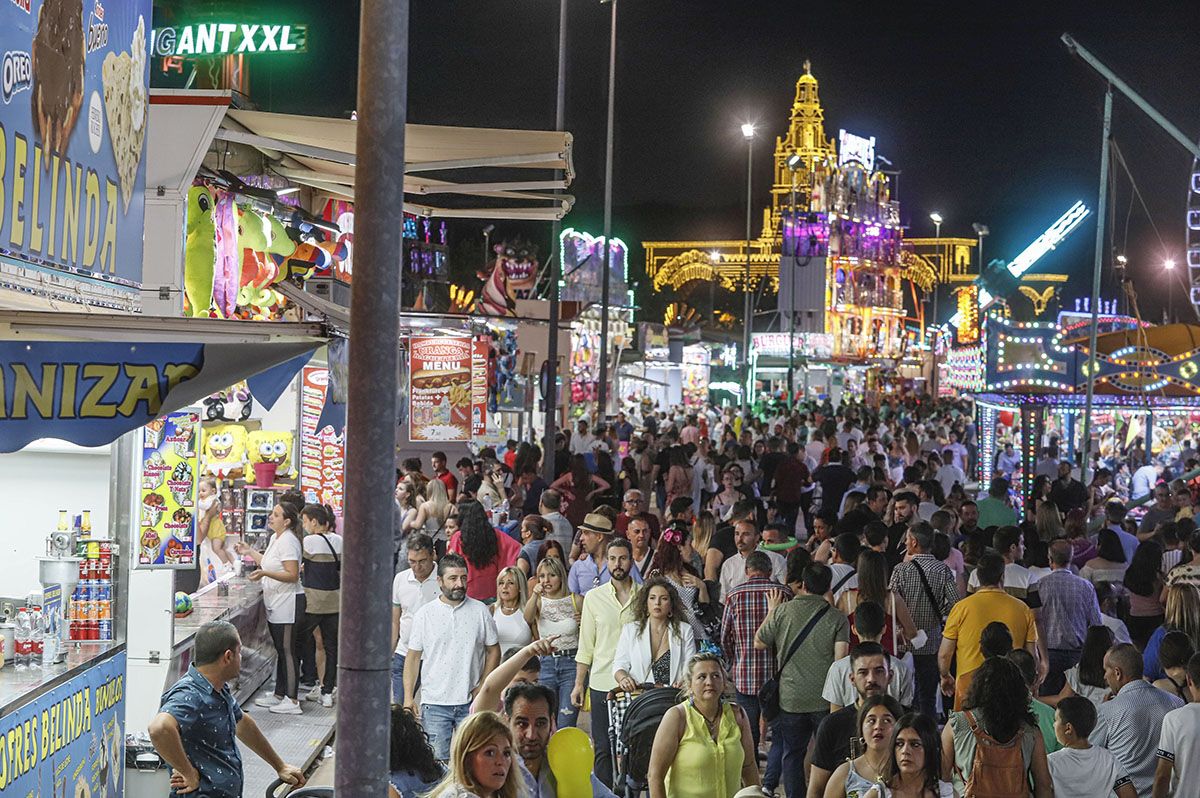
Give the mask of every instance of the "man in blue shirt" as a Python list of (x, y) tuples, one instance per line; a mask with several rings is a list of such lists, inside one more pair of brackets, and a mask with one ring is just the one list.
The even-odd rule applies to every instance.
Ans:
[(238, 677), (241, 665), (241, 642), (236, 628), (226, 621), (215, 621), (202, 625), (196, 635), (194, 659), (186, 675), (164, 694), (159, 714), (151, 721), (148, 731), (156, 750), (173, 769), (170, 782), (174, 795), (188, 794), (205, 798), (241, 798), (243, 790), (243, 767), (234, 736), (270, 765), (281, 780), (296, 787), (303, 786), (306, 778), (299, 769), (282, 761), (253, 719), (244, 714), (226, 684)]
[[(595, 587), (608, 583), (612, 577), (608, 571), (606, 560), (607, 545), (613, 534), (613, 524), (607, 517), (596, 513), (589, 513), (579, 527), (580, 539), (583, 555), (572, 564), (568, 576), (568, 590), (572, 593), (582, 596)], [(642, 577), (634, 564), (631, 571), (632, 579), (638, 584), (642, 583)]]

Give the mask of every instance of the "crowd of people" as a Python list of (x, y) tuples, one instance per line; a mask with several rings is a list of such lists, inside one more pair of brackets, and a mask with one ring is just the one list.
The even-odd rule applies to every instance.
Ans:
[[(553, 796), (559, 793), (547, 752), (553, 731), (584, 723), (595, 752), (590, 784), (595, 797), (644, 790), (653, 798), (783, 795), (789, 798), (948, 798), (952, 796), (1186, 796), (1200, 776), (1200, 534), (1193, 519), (1197, 485), (1173, 478), (1171, 465), (1098, 467), (1086, 486), (1055, 440), (1047, 440), (1029, 496), (1018, 495), (1020, 459), (1002, 445), (989, 484), (979, 485), (978, 435), (970, 403), (911, 399), (876, 406), (809, 404), (763, 417), (726, 413), (654, 412), (593, 428), (586, 420), (560, 435), (553, 453), (516, 441), (449, 465), (445, 454), (406, 459), (396, 476), (392, 792), (400, 796)], [(264, 579), (292, 585), (292, 557), (263, 555)], [(296, 678), (284, 663), (270, 704), (292, 701)], [(282, 540), (296, 524), (285, 507), (270, 523)], [(1113, 472), (1132, 473), (1127, 485), (1113, 483)], [(542, 478), (544, 456), (553, 464), (553, 479)], [(286, 627), (276, 645), (287, 651)]]

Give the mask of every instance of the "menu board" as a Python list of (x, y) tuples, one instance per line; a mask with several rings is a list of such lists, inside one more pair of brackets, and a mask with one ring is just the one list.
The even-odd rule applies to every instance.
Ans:
[(147, 424), (143, 429), (140, 518), (137, 567), (151, 569), (187, 569), (195, 566), (195, 505), (198, 467), (197, 448), (200, 420), (198, 412), (181, 411), (167, 414)]
[(414, 336), (409, 338), (410, 441), (470, 441), (471, 431), (473, 339), (469, 337), (440, 337)]
[(340, 434), (330, 425), (317, 429), (328, 392), (329, 369), (318, 366), (305, 366), (302, 371), (300, 428), (301, 432), (299, 488), (307, 500), (328, 505), (336, 512), (342, 511), (344, 493), (344, 434)]

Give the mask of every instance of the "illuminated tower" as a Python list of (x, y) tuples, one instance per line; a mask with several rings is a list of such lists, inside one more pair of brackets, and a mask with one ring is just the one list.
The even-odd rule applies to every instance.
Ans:
[(774, 183), (771, 190), (772, 204), (768, 217), (764, 212), (764, 238), (778, 237), (781, 207), (790, 206), (793, 172), (788, 166), (788, 160), (794, 153), (800, 156), (801, 164), (795, 173), (797, 205), (805, 209), (810, 199), (813, 167), (816, 163), (826, 160), (836, 162), (836, 147), (833, 139), (826, 139), (824, 127), (824, 112), (819, 100), (818, 81), (812, 74), (810, 61), (805, 61), (803, 74), (797, 80), (789, 127), (785, 136), (776, 138)]

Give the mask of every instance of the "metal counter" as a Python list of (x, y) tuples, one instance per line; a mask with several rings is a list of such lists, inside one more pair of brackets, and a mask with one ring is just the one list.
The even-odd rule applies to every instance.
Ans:
[(0, 716), (5, 716), (10, 711), (32, 701), (122, 651), (125, 647), (124, 643), (106, 642), (70, 642), (67, 647), (67, 655), (64, 662), (38, 669), (17, 670), (11, 663), (0, 669)]
[(221, 578), (218, 582), (203, 587), (193, 595), (193, 611), (189, 616), (175, 619), (171, 667), (168, 672), (164, 691), (185, 674), (193, 659), (195, 634), (203, 624), (217, 620), (229, 621), (237, 628), (242, 641), (242, 665), (240, 677), (229, 686), (239, 702), (246, 702), (264, 682), (270, 678), (275, 665), (275, 654), (268, 630), (260, 583), (230, 574)]

